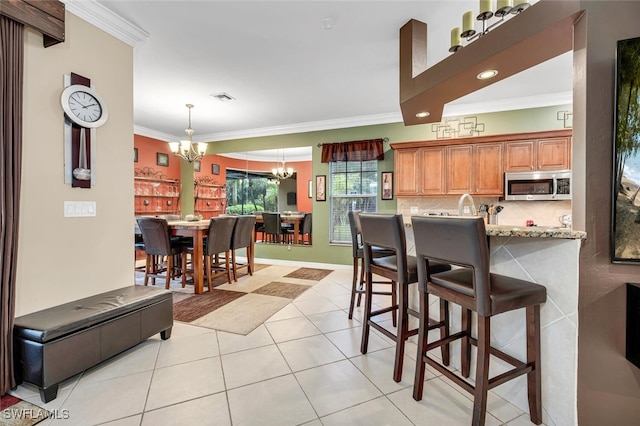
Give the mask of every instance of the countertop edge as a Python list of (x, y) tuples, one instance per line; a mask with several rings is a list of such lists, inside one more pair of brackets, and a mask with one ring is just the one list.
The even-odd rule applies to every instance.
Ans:
[[(580, 240), (585, 240), (587, 236), (586, 232), (565, 228), (537, 226), (531, 227), (521, 226), (499, 225), (485, 225), (487, 236), (494, 237), (514, 237), (537, 238), (575, 239)], [(412, 227), (411, 222), (405, 222), (405, 227)]]

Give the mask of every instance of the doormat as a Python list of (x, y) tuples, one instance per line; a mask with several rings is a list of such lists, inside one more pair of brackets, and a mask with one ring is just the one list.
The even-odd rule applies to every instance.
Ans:
[(46, 410), (20, 398), (8, 394), (0, 397), (0, 407), (1, 411), (0, 416), (0, 424), (8, 426), (29, 426), (37, 424), (50, 417), (50, 413)]

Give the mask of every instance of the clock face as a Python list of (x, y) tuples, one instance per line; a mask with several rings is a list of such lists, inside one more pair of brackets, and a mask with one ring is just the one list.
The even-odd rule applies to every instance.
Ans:
[(75, 116), (87, 122), (95, 122), (99, 120), (102, 115), (102, 108), (99, 102), (92, 94), (82, 91), (77, 91), (72, 93), (68, 100), (69, 108)]
[(108, 117), (106, 105), (100, 96), (90, 87), (82, 85), (71, 85), (64, 89), (61, 96), (61, 102), (64, 111), (69, 120), (82, 127), (89, 128), (99, 127), (105, 123)]

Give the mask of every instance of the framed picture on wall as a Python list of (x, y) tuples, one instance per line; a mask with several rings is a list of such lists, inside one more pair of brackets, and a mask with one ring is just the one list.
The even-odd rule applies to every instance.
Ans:
[(393, 172), (381, 172), (381, 186), (382, 190), (381, 197), (382, 200), (393, 200)]
[(196, 172), (200, 172), (201, 170), (201, 161), (197, 160), (195, 161), (194, 162), (194, 171)]
[(168, 167), (169, 163), (169, 158), (168, 154), (164, 153), (157, 153), (157, 165), (160, 166)]
[(212, 174), (217, 175), (221, 174), (220, 173), (220, 165), (218, 164), (212, 164)]
[(319, 175), (317, 176), (316, 177), (316, 201), (326, 201), (326, 175)]
[(134, 162), (138, 162), (138, 148), (134, 148)]

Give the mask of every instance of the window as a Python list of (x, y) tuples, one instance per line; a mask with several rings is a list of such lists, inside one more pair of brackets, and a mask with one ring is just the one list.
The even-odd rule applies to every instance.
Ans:
[(240, 170), (227, 169), (226, 181), (227, 189), (227, 214), (250, 214), (256, 211), (277, 211), (277, 200), (278, 188), (274, 181), (270, 179), (268, 173), (249, 172)]
[(331, 243), (351, 243), (351, 236), (348, 215), (348, 211), (359, 210), (366, 212), (375, 212), (377, 196), (377, 160), (369, 161), (350, 161), (330, 162), (329, 173), (330, 215), (330, 233), (329, 238)]

